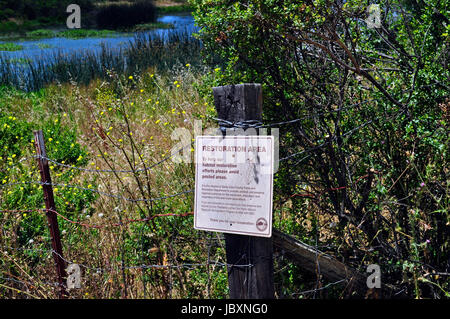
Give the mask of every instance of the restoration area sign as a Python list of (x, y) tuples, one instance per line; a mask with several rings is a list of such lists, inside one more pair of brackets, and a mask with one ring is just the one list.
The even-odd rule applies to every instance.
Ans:
[(194, 229), (264, 237), (271, 237), (272, 231), (273, 172), (274, 150), (274, 136), (197, 136), (196, 141), (195, 154), (196, 166), (195, 189)]

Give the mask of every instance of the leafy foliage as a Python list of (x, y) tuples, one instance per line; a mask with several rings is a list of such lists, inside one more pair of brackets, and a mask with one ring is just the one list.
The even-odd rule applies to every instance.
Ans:
[(97, 21), (97, 25), (99, 28), (108, 29), (129, 28), (135, 25), (144, 23), (155, 22), (157, 13), (156, 8), (150, 1), (139, 1), (131, 4), (113, 4), (108, 6), (100, 7), (96, 17)]
[[(70, 0), (48, 0), (44, 1), (26, 0), (0, 0), (0, 20), (11, 18), (20, 18), (28, 20), (39, 20), (45, 22), (46, 19), (55, 19), (60, 22), (65, 20), (67, 18), (66, 11), (67, 6), (74, 2)], [(93, 9), (93, 5), (91, 0), (81, 0), (76, 2), (85, 13)]]
[[(366, 23), (368, 3), (361, 1), (330, 1), (326, 0), (304, 1), (221, 1), (193, 0), (196, 20), (201, 29), (199, 36), (210, 54), (217, 54), (227, 62), (220, 85), (245, 82), (263, 83), (265, 121), (276, 122), (299, 118), (303, 120), (280, 127), (280, 158), (290, 156), (281, 166), (277, 179), (277, 212), (274, 217), (280, 227), (310, 242), (330, 247), (335, 254), (362, 271), (367, 263), (377, 263), (382, 267), (384, 283), (393, 284), (398, 290), (415, 297), (428, 297), (447, 293), (450, 284), (447, 277), (432, 277), (433, 272), (446, 272), (450, 269), (448, 232), (450, 224), (448, 209), (448, 139), (449, 75), (447, 61), (449, 52), (448, 9), (445, 1), (424, 1), (419, 5), (414, 1), (381, 1), (381, 27), (371, 29)], [(307, 220), (306, 229), (295, 224)]]

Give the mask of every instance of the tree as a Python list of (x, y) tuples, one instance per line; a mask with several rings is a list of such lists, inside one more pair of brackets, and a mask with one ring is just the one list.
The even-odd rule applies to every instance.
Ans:
[[(388, 273), (383, 279), (399, 286), (407, 273), (415, 279), (405, 284), (406, 292), (417, 296), (441, 294), (450, 283), (438, 279), (430, 284), (428, 275), (433, 271), (449, 271), (450, 265), (447, 252), (449, 241), (444, 234), (449, 231), (448, 192), (447, 147), (449, 74), (447, 64), (449, 40), (446, 1), (425, 1), (416, 6), (414, 1), (379, 1), (381, 26), (375, 27), (366, 25), (368, 3), (359, 0), (345, 1), (314, 0), (302, 1), (251, 0), (245, 1), (221, 1), (195, 0), (195, 18), (201, 29), (199, 34), (211, 55), (218, 54), (227, 62), (223, 84), (258, 81), (264, 85), (265, 119), (269, 122), (296, 120), (280, 127), (280, 158), (284, 158), (278, 177), (279, 204), (291, 199), (294, 203), (292, 214), (306, 214), (305, 205), (315, 205), (315, 222), (324, 224), (324, 216), (338, 219), (338, 227), (331, 230), (335, 252), (348, 261), (350, 256), (356, 256), (357, 267), (366, 262), (382, 264)], [(297, 226), (298, 235), (303, 231)]]
[[(0, 12), (9, 12), (9, 17), (21, 18), (29, 20), (52, 18), (61, 21), (65, 21), (66, 17), (66, 7), (74, 1), (71, 0), (48, 0), (44, 1), (28, 0), (0, 0)], [(82, 10), (85, 12), (89, 11), (93, 9), (93, 4), (92, 0), (80, 0), (76, 3), (81, 6)]]

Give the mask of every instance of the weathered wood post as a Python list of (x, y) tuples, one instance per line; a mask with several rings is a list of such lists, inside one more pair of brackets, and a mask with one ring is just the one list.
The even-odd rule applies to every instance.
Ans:
[[(273, 255), (273, 249), (272, 238), (268, 238), (231, 234), (225, 234), (227, 263), (229, 264), (228, 269), (228, 280), (229, 284), (230, 298), (235, 299), (267, 299), (274, 298)], [(260, 84), (239, 84), (213, 88), (214, 100), (219, 119), (228, 121), (234, 123), (249, 123), (253, 121), (262, 121), (262, 89)], [(221, 129), (230, 132), (231, 128), (226, 129), (221, 123)]]
[(59, 297), (62, 299), (68, 296), (64, 283), (66, 277), (65, 262), (63, 258), (62, 248), (59, 229), (57, 220), (56, 209), (49, 167), (45, 148), (43, 132), (40, 130), (34, 132), (35, 145), (38, 163), (40, 171), (45, 203), (46, 209), (46, 213), (52, 244), (52, 253), (56, 266), (59, 288)]

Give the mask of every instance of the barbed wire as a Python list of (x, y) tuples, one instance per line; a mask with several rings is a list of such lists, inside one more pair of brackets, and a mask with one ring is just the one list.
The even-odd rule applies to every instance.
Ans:
[(147, 167), (138, 169), (126, 170), (101, 169), (93, 169), (83, 168), (62, 163), (50, 158), (40, 155), (34, 155), (33, 158), (37, 159), (46, 160), (58, 166), (75, 170), (87, 172), (98, 173), (137, 173), (149, 171), (167, 161), (172, 158), (177, 154), (186, 149), (192, 146), (193, 142), (188, 145), (186, 145), (179, 149), (175, 151), (171, 152), (170, 156), (165, 157), (157, 162)]
[(228, 128), (241, 128), (245, 129), (249, 128), (253, 128), (257, 129), (262, 128), (269, 128), (292, 124), (308, 119), (320, 117), (329, 114), (335, 113), (361, 105), (369, 102), (376, 101), (376, 99), (369, 99), (361, 102), (346, 106), (336, 109), (325, 112), (320, 112), (316, 114), (303, 116), (303, 117), (285, 121), (264, 124), (260, 121), (254, 120), (240, 121), (234, 122), (214, 117), (208, 116), (207, 117), (213, 120), (218, 122), (219, 126), (222, 126)]
[[(216, 260), (210, 260), (209, 253), (207, 262), (146, 264), (127, 265), (123, 263), (115, 267), (97, 267), (82, 263), (78, 263), (62, 256), (54, 250), (28, 247), (7, 248), (28, 251), (44, 252), (58, 256), (68, 264), (77, 264), (85, 269), (101, 274), (121, 270), (134, 270), (159, 269), (163, 270), (178, 269), (184, 269), (191, 270), (200, 267), (233, 267), (252, 268), (254, 264), (231, 264)], [(117, 222), (94, 224), (72, 220), (55, 210), (45, 209), (23, 209), (21, 210), (0, 210), (4, 213), (29, 213), (36, 212), (47, 213), (52, 212), (65, 221), (75, 225), (93, 229), (108, 229), (125, 226), (135, 223), (151, 221), (156, 218), (173, 217), (185, 217), (192, 216), (194, 212), (178, 213), (167, 213), (155, 214), (145, 218), (127, 219)], [(139, 202), (152, 202), (176, 197), (195, 192), (194, 188), (173, 194), (152, 198), (128, 198), (119, 194), (107, 193), (95, 188), (61, 183), (52, 183), (37, 181), (24, 181), (1, 184), (0, 189), (7, 187), (28, 184), (35, 184), (43, 186), (66, 187), (97, 193), (103, 196), (123, 200), (134, 203)], [(37, 155), (24, 158), (8, 168), (17, 166), (27, 159), (33, 159), (46, 160), (60, 167), (93, 173), (136, 173), (148, 171), (169, 160), (176, 154), (190, 146), (186, 145), (163, 159), (147, 167), (133, 170), (91, 169), (64, 164), (50, 158)], [(222, 127), (247, 128), (267, 128), (293, 124), (309, 118), (317, 117), (336, 112), (363, 104), (376, 99), (365, 101), (328, 112), (321, 113), (281, 122), (265, 124), (259, 121), (245, 121), (233, 122), (215, 118)], [(313, 152), (333, 142), (339, 137), (348, 137), (363, 128), (373, 123), (376, 119), (372, 119), (338, 136), (334, 136), (316, 146), (284, 157), (278, 160), (282, 162), (303, 154)], [(292, 296), (313, 293), (344, 282), (348, 279), (342, 279), (322, 287), (291, 294)], [(34, 283), (22, 281), (18, 279), (6, 277), (0, 277), (0, 279), (22, 284), (37, 285)], [(39, 282), (39, 284), (49, 284), (57, 287), (61, 284), (54, 282)], [(349, 186), (340, 186), (329, 190), (338, 190), (347, 188)], [(291, 196), (306, 196), (309, 194), (295, 194)], [(357, 181), (368, 176), (361, 176)], [(384, 119), (389, 120), (392, 116)], [(6, 245), (0, 247), (5, 249)]]
[(0, 172), (4, 172), (8, 170), (8, 169), (12, 169), (18, 166), (23, 162), (29, 159), (30, 159), (34, 158), (31, 156), (27, 156), (29, 157), (25, 157), (19, 160), (11, 165), (8, 165), (7, 168), (0, 169)]
[[(321, 148), (331, 143), (336, 140), (337, 140), (338, 137), (347, 137), (351, 135), (361, 129), (373, 123), (374, 123), (375, 119), (370, 119), (372, 120), (367, 121), (360, 125), (340, 135), (335, 135), (319, 145), (287, 156), (283, 158), (279, 159), (280, 162), (303, 154), (306, 153), (312, 152)], [(401, 110), (389, 117), (384, 117), (384, 122), (388, 121), (396, 117), (397, 117), (405, 112), (405, 110)]]
[(47, 186), (68, 188), (72, 188), (84, 191), (87, 191), (97, 193), (100, 195), (123, 200), (130, 202), (152, 202), (171, 198), (186, 194), (192, 193), (196, 190), (191, 189), (179, 192), (174, 194), (162, 196), (154, 198), (128, 198), (124, 196), (104, 192), (94, 188), (88, 187), (84, 187), (76, 185), (68, 184), (57, 183), (53, 183), (38, 181), (23, 181), (21, 182), (17, 182), (0, 185), (2, 189), (3, 188), (9, 186), (14, 186), (27, 184), (31, 184), (43, 186)]
[[(44, 251), (50, 254), (54, 254), (60, 257), (65, 262), (66, 266), (74, 264), (92, 273), (92, 275), (102, 275), (108, 273), (113, 273), (125, 270), (147, 270), (151, 269), (156, 270), (184, 269), (189, 271), (198, 268), (213, 266), (213, 271), (216, 267), (229, 269), (234, 268), (251, 268), (256, 266), (250, 263), (244, 264), (232, 264), (216, 260), (211, 260), (209, 259), (205, 262), (175, 263), (153, 264), (142, 264), (130, 265), (118, 264), (117, 266), (101, 267), (92, 266), (82, 262), (76, 261), (66, 257), (61, 256), (59, 253), (52, 249), (39, 249), (27, 248), (27, 250)], [(26, 287), (36, 288), (40, 285), (48, 285), (56, 288), (61, 286), (59, 282), (43, 281), (36, 278), (37, 282), (25, 281), (25, 280), (9, 277), (0, 276), (0, 280), (4, 280), (20, 284)], [(292, 297), (318, 292), (339, 284), (348, 282), (349, 278), (345, 278), (329, 283), (322, 287), (314, 289), (291, 293)], [(21, 249), (23, 248), (0, 246), (3, 249)], [(87, 280), (88, 272), (84, 272), (82, 279)], [(65, 281), (62, 285), (65, 288), (67, 288)]]
[[(29, 286), (34, 287), (38, 286), (37, 284), (30, 281), (26, 281), (14, 278), (0, 276), (0, 280), (4, 280), (12, 282), (21, 284), (25, 286)], [(55, 287), (59, 287), (60, 285), (60, 284), (56, 282), (44, 281), (39, 281), (38, 284), (51, 286)]]
[[(225, 267), (250, 268), (255, 266), (251, 263), (245, 264), (234, 264), (223, 262), (216, 260), (210, 260), (209, 262), (197, 263), (183, 263), (161, 264), (149, 264), (127, 265), (121, 265), (117, 267), (93, 267), (81, 262), (72, 260), (65, 257), (60, 254), (56, 251), (52, 249), (45, 249), (27, 248), (26, 250), (43, 252), (47, 252), (49, 254), (53, 254), (61, 258), (67, 265), (72, 264), (76, 264), (83, 268), (94, 271), (97, 273), (105, 273), (125, 269), (170, 269), (168, 268), (177, 269), (183, 268), (192, 269), (197, 267), (216, 266), (221, 267)], [(17, 250), (22, 248), (4, 246), (0, 246), (4, 250), (6, 249)], [(58, 285), (58, 283), (54, 283)]]
[[(311, 192), (304, 190), (307, 193), (296, 193), (290, 196), (291, 198), (296, 197), (309, 197), (315, 199), (317, 199), (317, 195)], [(319, 196), (322, 196), (324, 193), (333, 191), (337, 191), (347, 189), (351, 187), (352, 186), (338, 186), (340, 187), (336, 187), (325, 189), (319, 192)], [(366, 174), (356, 179), (353, 183), (356, 183), (370, 176), (370, 174)], [(371, 174), (381, 174), (382, 172), (375, 170), (371, 170)]]
[(41, 212), (46, 213), (50, 212), (54, 213), (66, 221), (70, 223), (85, 227), (87, 228), (100, 229), (111, 227), (115, 227), (126, 226), (133, 223), (142, 222), (147, 222), (156, 218), (163, 217), (185, 217), (190, 216), (194, 214), (193, 212), (181, 213), (171, 213), (155, 214), (151, 216), (145, 218), (133, 219), (126, 219), (122, 221), (108, 224), (90, 224), (72, 220), (63, 215), (55, 210), (51, 209), (42, 208), (42, 209), (37, 208), (35, 209), (11, 210), (0, 210), (0, 213), (11, 213), (20, 214), (37, 212)]
[(36, 182), (37, 184), (42, 185), (60, 187), (74, 188), (80, 190), (94, 192), (99, 194), (105, 196), (113, 198), (120, 199), (130, 202), (152, 202), (162, 200), (179, 196), (185, 194), (193, 193), (196, 190), (190, 189), (185, 191), (177, 192), (179, 193), (153, 198), (140, 198), (136, 199), (132, 198), (128, 198), (121, 195), (116, 195), (104, 192), (97, 189), (83, 187), (76, 185), (67, 184), (42, 182)]
[(291, 296), (301, 295), (305, 294), (314, 293), (323, 290), (327, 289), (332, 286), (340, 284), (349, 281), (349, 280), (345, 278), (328, 284), (322, 287), (313, 289), (300, 292), (294, 293), (291, 294)]
[[(94, 275), (101, 275), (107, 273), (112, 273), (125, 270), (147, 270), (151, 269), (156, 270), (184, 269), (189, 270), (193, 270), (197, 268), (213, 266), (213, 267), (226, 268), (234, 267), (241, 268), (250, 268), (255, 266), (252, 264), (230, 264), (215, 260), (202, 263), (182, 263), (160, 264), (121, 265), (108, 267), (93, 267), (86, 264), (71, 260), (62, 256), (54, 250), (48, 249), (47, 252), (58, 256), (65, 262), (67, 266), (74, 264), (78, 265), (78, 266), (94, 273)], [(22, 285), (31, 288), (37, 288), (41, 285), (51, 286), (56, 288), (61, 287), (67, 288), (67, 284), (64, 282), (61, 284), (57, 282), (43, 281), (36, 278), (37, 282), (27, 281), (20, 279), (9, 277), (0, 276), (0, 281), (7, 281)], [(1, 246), (4, 248), (15, 249), (17, 248)], [(88, 275), (85, 271), (83, 278)], [(42, 249), (38, 249), (35, 251), (42, 251)]]
[(0, 189), (5, 188), (11, 186), (24, 185), (29, 184), (33, 184), (37, 182), (29, 181), (22, 181), (20, 182), (14, 182), (10, 183), (0, 184)]

